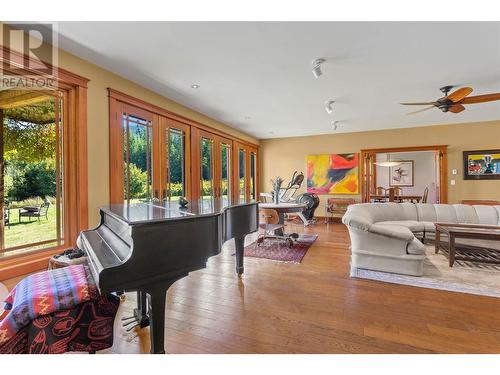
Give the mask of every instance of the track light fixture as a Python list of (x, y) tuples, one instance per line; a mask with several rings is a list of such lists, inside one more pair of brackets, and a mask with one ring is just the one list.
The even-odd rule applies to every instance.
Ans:
[(326, 101), (325, 104), (325, 109), (328, 114), (332, 114), (333, 112), (333, 104), (336, 102), (331, 100), (330, 101)]
[(319, 58), (312, 62), (312, 72), (315, 78), (319, 78), (322, 74), (321, 66), (325, 61), (325, 59)]
[(339, 121), (335, 120), (336, 121), (332, 121), (332, 128), (335, 132), (338, 129)]

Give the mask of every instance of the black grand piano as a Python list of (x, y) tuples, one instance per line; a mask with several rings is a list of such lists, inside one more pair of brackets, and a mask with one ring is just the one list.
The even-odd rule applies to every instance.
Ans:
[(234, 238), (236, 251), (236, 272), (240, 276), (243, 272), (244, 237), (258, 229), (258, 204), (254, 202), (228, 206), (227, 201), (219, 199), (192, 201), (184, 209), (176, 202), (154, 202), (130, 204), (110, 205), (100, 209), (101, 222), (97, 228), (81, 232), (76, 245), (87, 254), (90, 269), (101, 293), (137, 291), (138, 303), (131, 320), (141, 327), (150, 325), (151, 353), (164, 353), (164, 336), (166, 292), (174, 282), (186, 276), (193, 271), (205, 268), (209, 257), (219, 254), (223, 243)]

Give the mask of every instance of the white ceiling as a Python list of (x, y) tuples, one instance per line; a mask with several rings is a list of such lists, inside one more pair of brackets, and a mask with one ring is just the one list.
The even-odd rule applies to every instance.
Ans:
[[(500, 91), (500, 22), (490, 23), (459, 22), (451, 23), (409, 22), (316, 22), (210, 22), (60, 22), (59, 27), (59, 44), (61, 48), (136, 82), (154, 91), (258, 138), (267, 138), (332, 133), (330, 121), (340, 120), (338, 132), (347, 132), (500, 119), (500, 102), (470, 105), (461, 114), (443, 113), (436, 109), (410, 116), (404, 114), (421, 107), (403, 107), (398, 102), (434, 100), (442, 96), (439, 87), (449, 84), (467, 84), (475, 89), (472, 95)], [(311, 61), (319, 57), (327, 59), (321, 78), (315, 79), (311, 72)], [(327, 115), (323, 104), (328, 100), (335, 100), (333, 115)], [(192, 83), (201, 85), (197, 91), (191, 88)]]

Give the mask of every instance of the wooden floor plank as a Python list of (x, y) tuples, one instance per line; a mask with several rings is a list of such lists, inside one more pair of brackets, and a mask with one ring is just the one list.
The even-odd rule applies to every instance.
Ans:
[[(210, 259), (206, 269), (194, 272), (173, 285), (167, 298), (166, 331), (166, 350), (170, 353), (437, 353), (500, 353), (500, 299), (399, 285), (367, 280), (351, 279), (349, 275), (349, 237), (346, 228), (339, 224), (317, 224), (307, 228), (297, 225), (289, 225), (288, 231), (316, 233), (320, 236), (299, 265), (254, 258), (245, 258), (245, 273), (241, 281), (234, 273), (234, 249), (227, 245), (221, 254)], [(107, 353), (149, 353), (149, 328), (128, 332), (121, 328), (121, 317), (129, 315), (135, 303), (135, 294), (129, 294), (120, 308), (115, 324), (115, 344)], [(9, 289), (14, 286), (18, 279), (3, 281)]]

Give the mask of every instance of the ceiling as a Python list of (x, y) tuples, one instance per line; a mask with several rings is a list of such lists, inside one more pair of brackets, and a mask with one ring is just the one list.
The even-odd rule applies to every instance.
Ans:
[[(472, 95), (500, 91), (500, 23), (452, 22), (251, 22), (59, 22), (59, 47), (136, 82), (156, 92), (260, 139), (333, 133), (331, 120), (339, 121), (338, 133), (500, 119), (500, 101), (466, 106), (467, 110), (459, 114), (443, 113), (436, 109), (410, 116), (404, 114), (421, 107), (403, 107), (400, 102), (433, 100), (442, 96), (439, 87), (450, 84), (465, 84), (475, 88)], [(311, 72), (311, 62), (317, 58), (326, 58), (322, 76), (316, 80)], [(324, 109), (326, 100), (335, 100), (333, 113), (329, 116)], [(192, 84), (200, 85), (199, 89), (191, 89)]]

